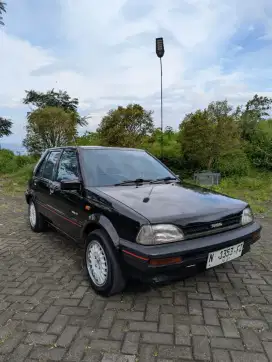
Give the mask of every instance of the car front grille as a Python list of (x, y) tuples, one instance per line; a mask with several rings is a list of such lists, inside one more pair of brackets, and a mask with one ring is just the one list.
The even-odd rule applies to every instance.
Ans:
[(228, 216), (221, 219), (212, 221), (213, 222), (191, 223), (190, 225), (183, 227), (182, 228), (184, 235), (188, 237), (200, 234), (199, 236), (202, 235), (222, 232), (222, 231), (230, 229), (241, 226), (241, 213), (236, 214)]

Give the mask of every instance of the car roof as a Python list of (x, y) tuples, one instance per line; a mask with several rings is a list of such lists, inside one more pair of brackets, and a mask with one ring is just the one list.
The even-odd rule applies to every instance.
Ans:
[(127, 150), (134, 151), (144, 151), (143, 149), (131, 148), (118, 147), (114, 147), (96, 146), (63, 146), (59, 147), (55, 147), (47, 149), (48, 150), (53, 150), (70, 149), (97, 149), (114, 150), (119, 150), (123, 151)]

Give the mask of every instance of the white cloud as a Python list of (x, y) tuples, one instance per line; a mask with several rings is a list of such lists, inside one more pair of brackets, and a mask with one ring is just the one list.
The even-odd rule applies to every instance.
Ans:
[[(226, 73), (223, 63), (228, 57), (232, 60), (245, 49), (238, 44), (230, 45), (231, 40), (240, 27), (245, 25), (250, 33), (255, 32), (256, 22), (261, 22), (267, 31), (266, 40), (269, 36), (269, 27), (271, 23), (267, 10), (272, 10), (271, 0), (250, 0), (245, 3), (238, 0), (223, 1), (209, 0), (160, 0), (150, 2), (153, 6), (146, 16), (127, 18), (123, 12), (124, 5), (128, 9), (130, 0), (99, 0), (79, 0), (76, 6), (74, 0), (59, 0), (61, 11), (58, 36), (66, 46), (65, 50), (46, 47), (41, 43), (39, 47), (32, 45), (30, 39), (17, 38), (0, 29), (0, 52), (5, 55), (0, 57), (1, 81), (0, 96), (0, 107), (18, 107), (26, 89), (34, 89), (43, 91), (53, 88), (65, 89), (72, 97), (79, 97), (82, 111), (95, 113), (89, 123), (91, 128), (96, 127), (101, 117), (109, 108), (135, 100), (150, 109), (158, 111), (160, 83), (159, 72), (159, 61), (154, 52), (155, 36), (164, 36), (166, 52), (163, 59), (165, 120), (170, 125), (176, 128), (184, 114), (197, 108), (206, 106), (210, 101), (227, 98), (236, 104), (248, 99), (256, 92), (266, 91), (266, 84), (254, 83), (264, 71), (268, 74), (268, 69), (260, 69), (257, 62), (253, 72), (248, 71), (252, 57), (258, 58), (258, 53), (246, 54), (242, 65), (235, 69), (235, 62)], [(137, 4), (140, 8), (144, 0), (138, 0)], [(13, 138), (23, 138), (21, 132)], [(18, 122), (24, 119), (20, 116)]]
[[(1, 76), (0, 99), (0, 106), (10, 105), (13, 106), (21, 103), (21, 99), (23, 95), (23, 90), (26, 87), (30, 87), (37, 84), (37, 80), (36, 80), (30, 76), (32, 71), (46, 65), (50, 64), (54, 59), (49, 53), (41, 48), (33, 47), (27, 40), (19, 39), (7, 34), (3, 30), (0, 33), (0, 62)], [(7, 104), (8, 99), (9, 99), (9, 103)]]

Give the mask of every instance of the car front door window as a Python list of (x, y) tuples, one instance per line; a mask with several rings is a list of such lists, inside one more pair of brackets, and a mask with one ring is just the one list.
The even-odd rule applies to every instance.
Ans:
[(41, 162), (38, 167), (36, 171), (35, 176), (39, 178), (42, 177), (45, 166), (46, 163), (49, 156), (49, 152), (46, 156)]
[(54, 175), (56, 168), (60, 155), (61, 152), (59, 151), (52, 151), (49, 156), (44, 167), (43, 172), (43, 178), (47, 179), (52, 181), (54, 179)]
[(77, 156), (75, 151), (64, 151), (61, 157), (57, 174), (57, 176), (56, 180), (59, 182), (63, 180), (74, 180), (79, 178)]

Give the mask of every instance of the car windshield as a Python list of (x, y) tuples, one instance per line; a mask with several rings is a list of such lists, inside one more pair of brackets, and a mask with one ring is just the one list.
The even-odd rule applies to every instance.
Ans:
[(109, 186), (118, 184), (128, 180), (153, 180), (167, 178), (174, 178), (175, 176), (171, 173), (159, 162), (145, 151), (138, 150), (106, 149), (82, 149), (82, 156), (85, 180), (86, 186)]

